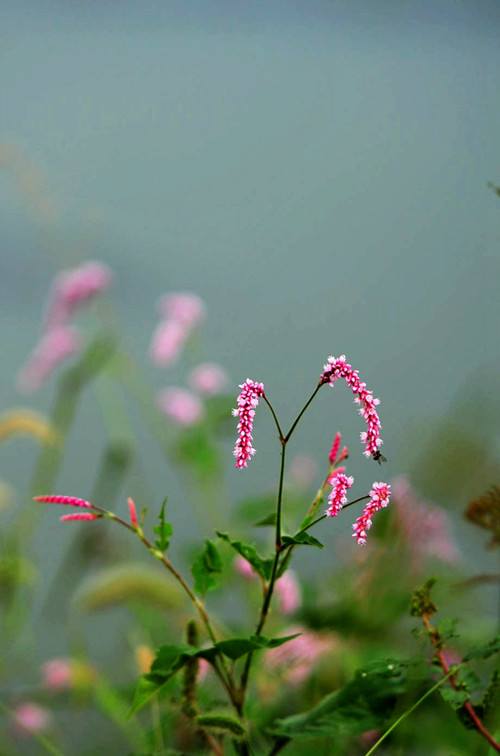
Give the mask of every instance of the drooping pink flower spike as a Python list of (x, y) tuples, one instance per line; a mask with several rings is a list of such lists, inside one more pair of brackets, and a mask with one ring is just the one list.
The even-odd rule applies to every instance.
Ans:
[(33, 497), (35, 501), (49, 503), (54, 503), (78, 507), (92, 508), (94, 506), (89, 502), (79, 498), (69, 496), (55, 495), (47, 495), (45, 496), (39, 496)]
[(368, 429), (360, 434), (361, 440), (365, 445), (365, 456), (372, 456), (374, 460), (379, 462), (385, 459), (380, 452), (379, 448), (382, 443), (380, 436), (381, 423), (375, 406), (381, 403), (379, 399), (373, 397), (373, 393), (366, 388), (366, 384), (360, 380), (358, 371), (354, 370), (347, 362), (344, 354), (337, 358), (330, 356), (319, 381), (320, 386), (326, 383), (333, 387), (334, 383), (340, 378), (345, 379), (352, 391), (356, 395), (354, 400), (360, 407), (359, 412), (365, 420)]
[(387, 507), (390, 499), (391, 491), (391, 486), (383, 482), (374, 482), (370, 491), (370, 500), (364, 510), (362, 515), (358, 518), (352, 527), (354, 531), (353, 535), (357, 540), (358, 545), (366, 545), (367, 531), (371, 528), (373, 515), (381, 509)]
[(245, 382), (239, 386), (241, 390), (237, 400), (238, 407), (232, 410), (233, 416), (240, 418), (237, 428), (238, 432), (238, 437), (233, 454), (236, 458), (236, 468), (246, 468), (251, 457), (255, 454), (255, 450), (252, 445), (253, 438), (252, 434), (255, 409), (258, 405), (259, 398), (264, 396), (264, 385), (247, 378)]
[(329, 496), (328, 501), (329, 506), (325, 513), (328, 517), (334, 517), (338, 515), (342, 509), (343, 504), (347, 503), (347, 498), (346, 493), (351, 487), (354, 481), (352, 476), (347, 476), (341, 472), (334, 475), (332, 481), (332, 489)]

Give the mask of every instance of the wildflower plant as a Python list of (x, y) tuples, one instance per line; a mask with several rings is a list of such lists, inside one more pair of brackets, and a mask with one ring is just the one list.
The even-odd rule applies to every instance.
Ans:
[[(217, 363), (196, 361), (186, 372), (186, 387), (167, 386), (154, 395), (120, 346), (116, 334), (99, 333), (84, 352), (71, 324), (75, 311), (108, 289), (112, 276), (105, 265), (87, 263), (58, 277), (51, 293), (41, 342), (21, 376), (23, 385), (35, 389), (69, 356), (79, 354), (78, 361), (62, 376), (39, 461), (30, 485), (36, 504), (61, 505), (63, 522), (80, 522), (90, 544), (97, 540), (102, 521), (113, 522), (137, 540), (162, 569), (149, 571), (132, 561), (111, 566), (103, 575), (89, 575), (76, 592), (75, 604), (88, 610), (146, 597), (162, 609), (160, 647), (143, 632), (134, 641), (134, 656), (139, 679), (130, 690), (116, 691), (88, 661), (62, 655), (42, 666), (42, 689), (50, 697), (74, 690), (91, 694), (137, 754), (153, 753), (276, 754), (286, 749), (297, 754), (309, 753), (310, 739), (325, 738), (331, 753), (350, 756), (366, 746), (371, 754), (406, 715), (390, 725), (398, 699), (418, 696), (426, 683), (428, 688), (409, 712), (439, 688), (452, 690), (444, 698), (461, 717), (461, 721), (500, 753), (498, 738), (484, 717), (497, 693), (498, 676), (493, 675), (485, 695), (489, 706), (476, 706), (443, 649), (446, 632), (430, 623), (434, 611), (427, 589), (414, 596), (411, 613), (421, 619), (435, 652), (434, 669), (440, 669), (438, 682), (407, 654), (374, 659), (370, 646), (365, 657), (343, 629), (351, 623), (369, 641), (393, 625), (387, 592), (396, 592), (387, 545), (380, 540), (373, 522), (394, 520), (402, 564), (408, 562), (407, 580), (412, 581), (428, 555), (455, 555), (443, 513), (415, 501), (409, 486), (380, 480), (382, 468), (380, 403), (344, 355), (328, 358), (310, 395), (287, 430), (283, 428), (263, 383), (249, 378), (241, 382), (232, 415), (224, 392), (229, 377)], [(256, 413), (271, 412), (281, 453), (275, 493), (261, 498), (256, 526), (271, 534), (266, 547), (227, 531), (242, 525), (244, 508), (225, 512), (226, 523), (207, 535), (191, 558), (190, 573), (173, 549), (176, 502), (164, 499), (152, 524), (140, 495), (128, 496), (125, 516), (114, 511), (133, 452), (128, 442), (110, 443), (103, 456), (103, 486), (84, 498), (55, 492), (63, 451), (82, 388), (104, 376), (125, 385), (137, 399), (173, 467), (198, 484), (196, 495), (206, 509), (215, 510), (224, 489), (215, 485), (220, 469), (220, 448), (212, 440), (236, 425), (234, 463), (239, 475), (253, 475), (251, 462), (260, 445), (253, 437)], [(368, 491), (356, 491), (356, 455), (343, 444), (341, 434), (334, 427), (316, 495), (306, 496), (307, 484), (296, 485), (287, 468), (287, 450), (306, 412), (324, 386), (332, 388), (340, 378), (351, 388), (361, 421), (359, 463), (378, 472)], [(162, 296), (157, 307), (161, 319), (150, 344), (150, 361), (163, 371), (184, 358), (191, 340), (206, 318), (206, 307), (200, 298), (186, 291)], [(328, 592), (311, 586), (293, 563), (298, 549), (324, 549), (318, 535), (335, 532), (339, 517), (350, 518), (352, 536), (340, 548), (348, 565), (344, 585), (346, 600), (335, 605), (314, 601)], [(43, 742), (54, 734), (51, 717), (23, 717), (23, 727)], [(217, 590), (236, 588), (226, 617), (217, 602)], [(404, 607), (395, 613), (398, 619), (407, 612), (409, 586), (403, 583)], [(26, 701), (28, 715), (48, 700)], [(500, 647), (495, 640), (481, 658), (493, 657)], [(106, 465), (112, 466), (117, 485), (109, 486)], [(76, 548), (72, 548), (67, 573), (73, 576)], [(329, 573), (332, 557), (323, 551), (324, 571)], [(18, 525), (26, 543), (29, 530), (25, 520)], [(63, 342), (61, 328), (75, 337)], [(417, 548), (415, 533), (428, 543)], [(20, 724), (19, 706), (11, 716)], [(343, 667), (344, 656), (357, 661)]]

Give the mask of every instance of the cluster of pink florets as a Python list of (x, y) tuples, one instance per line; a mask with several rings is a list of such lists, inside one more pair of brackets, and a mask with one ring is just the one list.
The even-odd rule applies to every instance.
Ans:
[(325, 513), (327, 516), (334, 517), (338, 515), (342, 509), (343, 504), (347, 503), (347, 498), (346, 493), (351, 487), (354, 481), (353, 476), (347, 476), (343, 473), (339, 473), (334, 476), (332, 483), (332, 489), (329, 496), (328, 501), (329, 506)]
[(372, 522), (372, 516), (381, 509), (387, 507), (390, 498), (391, 490), (391, 486), (383, 482), (374, 482), (370, 491), (370, 500), (364, 510), (362, 515), (358, 518), (353, 526), (354, 531), (353, 535), (357, 540), (358, 545), (366, 545), (367, 531), (371, 528)]
[(376, 407), (380, 403), (379, 399), (373, 397), (373, 393), (366, 388), (366, 384), (360, 380), (358, 371), (354, 370), (351, 365), (347, 363), (345, 355), (341, 355), (339, 358), (329, 357), (320, 379), (321, 384), (327, 383), (332, 387), (338, 378), (344, 378), (356, 396), (354, 401), (360, 406), (359, 412), (365, 420), (367, 425), (367, 431), (360, 433), (361, 440), (365, 445), (365, 456), (379, 459), (380, 454), (379, 450), (382, 440), (379, 435), (381, 426)]
[(251, 457), (255, 454), (255, 450), (252, 445), (252, 434), (255, 409), (258, 405), (258, 401), (260, 397), (264, 396), (264, 385), (248, 378), (245, 382), (239, 386), (241, 390), (237, 400), (238, 407), (232, 411), (233, 416), (238, 416), (240, 419), (237, 426), (238, 434), (238, 438), (233, 453), (236, 458), (236, 468), (246, 468)]

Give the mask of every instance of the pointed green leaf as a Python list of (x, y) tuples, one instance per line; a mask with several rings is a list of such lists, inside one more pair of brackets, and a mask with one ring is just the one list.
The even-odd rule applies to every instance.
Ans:
[(196, 557), (191, 567), (191, 571), (195, 582), (194, 591), (204, 597), (207, 592), (217, 587), (218, 583), (218, 574), (222, 572), (222, 560), (218, 551), (214, 543), (206, 538), (204, 551)]
[(159, 516), (159, 525), (154, 526), (153, 530), (158, 537), (155, 541), (155, 545), (159, 551), (163, 552), (167, 550), (169, 545), (170, 539), (173, 533), (173, 526), (169, 523), (165, 521), (165, 507), (166, 509), (167, 498), (165, 498), (162, 504)]
[(259, 527), (272, 526), (276, 525), (277, 516), (275, 511), (267, 515), (267, 516), (255, 523), (254, 522), (254, 527)]
[(307, 545), (314, 546), (320, 549), (324, 548), (323, 544), (318, 540), (306, 532), (299, 532), (295, 536), (290, 536), (286, 535), (282, 536), (282, 541), (284, 545)]
[(244, 543), (237, 540), (233, 541), (227, 533), (216, 531), (216, 535), (227, 543), (239, 554), (248, 561), (257, 573), (267, 581), (270, 577), (274, 559), (264, 559), (258, 555), (256, 549), (253, 545)]

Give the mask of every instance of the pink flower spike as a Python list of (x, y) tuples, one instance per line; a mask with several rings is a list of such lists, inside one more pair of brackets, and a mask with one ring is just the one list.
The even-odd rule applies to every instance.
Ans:
[(337, 431), (329, 456), (329, 461), (331, 465), (335, 464), (340, 446), (341, 440), (341, 434)]
[(51, 495), (41, 496), (34, 497), (34, 501), (49, 503), (54, 503), (72, 506), (77, 507), (82, 507), (91, 508), (93, 505), (89, 502), (85, 500), (78, 498), (69, 496)]
[(79, 514), (71, 514), (60, 517), (60, 521), (68, 521), (77, 520), (75, 521), (86, 520), (84, 521), (99, 519), (103, 516), (99, 514), (84, 513)]
[(373, 515), (382, 508), (386, 508), (390, 500), (391, 490), (391, 486), (383, 482), (374, 482), (370, 491), (370, 500), (366, 506), (361, 517), (358, 518), (353, 526), (354, 531), (353, 535), (357, 540), (358, 545), (366, 545), (367, 531), (371, 528)]
[(345, 466), (340, 466), (333, 471), (328, 480), (328, 485), (333, 485), (337, 476), (340, 474), (345, 472), (346, 468)]
[(13, 714), (16, 733), (24, 735), (31, 733), (41, 734), (49, 730), (52, 724), (52, 718), (49, 710), (34, 703), (30, 702), (26, 702), (19, 705), (13, 710)]
[(328, 499), (329, 507), (326, 511), (325, 514), (330, 517), (334, 517), (338, 515), (342, 509), (343, 504), (347, 503), (347, 498), (346, 493), (351, 487), (354, 481), (353, 476), (347, 477), (344, 473), (340, 473), (334, 476), (332, 491), (331, 491)]
[(238, 436), (233, 454), (236, 458), (236, 468), (246, 468), (251, 457), (256, 451), (252, 445), (252, 434), (255, 409), (258, 405), (258, 401), (260, 397), (264, 396), (264, 385), (247, 378), (245, 382), (239, 386), (242, 390), (237, 399), (238, 407), (232, 411), (233, 416), (241, 418), (237, 426)]
[(73, 269), (62, 271), (56, 278), (50, 294), (45, 321), (45, 329), (50, 330), (65, 324), (77, 308), (97, 295), (106, 291), (111, 284), (112, 276), (111, 269), (104, 263), (97, 261), (88, 261)]
[(360, 381), (359, 374), (347, 361), (344, 354), (337, 358), (330, 356), (319, 381), (319, 386), (327, 383), (332, 387), (338, 378), (344, 378), (355, 396), (355, 403), (361, 406), (359, 410), (367, 425), (367, 431), (360, 433), (361, 440), (365, 445), (365, 456), (372, 456), (376, 461), (380, 461), (381, 455), (379, 450), (382, 440), (379, 435), (381, 426), (376, 407), (380, 403), (379, 399), (373, 397), (373, 393), (366, 388), (366, 384)]
[(73, 327), (61, 325), (54, 328), (46, 333), (41, 339), (26, 363), (21, 369), (17, 378), (17, 385), (19, 390), (24, 393), (30, 393), (38, 390), (51, 375), (59, 365), (81, 350), (82, 341), (78, 331)]
[(275, 587), (280, 610), (283, 615), (289, 615), (295, 613), (300, 607), (302, 603), (302, 591), (295, 572), (289, 568), (276, 582)]
[(130, 516), (131, 523), (133, 527), (137, 528), (138, 526), (138, 520), (136, 511), (135, 504), (132, 498), (128, 497), (128, 504)]

